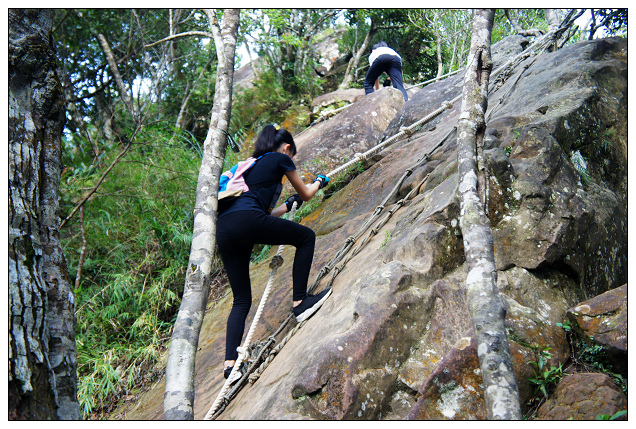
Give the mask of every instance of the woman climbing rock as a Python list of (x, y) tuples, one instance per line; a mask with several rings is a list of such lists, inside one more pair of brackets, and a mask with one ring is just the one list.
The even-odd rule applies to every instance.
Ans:
[[(231, 202), (219, 215), (217, 223), (217, 242), (222, 261), (225, 267), (233, 294), (233, 306), (227, 321), (226, 346), (224, 377), (228, 377), (238, 357), (237, 351), (244, 332), (246, 319), (251, 306), (252, 298), (249, 271), (250, 255), (255, 244), (278, 245), (292, 245), (296, 247), (293, 269), (293, 312), (298, 322), (302, 322), (318, 310), (331, 292), (329, 288), (317, 295), (307, 295), (307, 286), (315, 245), (315, 233), (310, 228), (278, 217), (291, 210), (293, 203), (297, 202), (297, 206), (310, 199), (329, 182), (326, 176), (319, 175), (311, 185), (305, 185), (299, 175), (292, 159), (296, 154), (296, 146), (292, 136), (288, 131), (268, 124), (258, 137), (252, 157), (257, 160), (242, 175), (245, 185), (242, 194)], [(280, 206), (274, 208), (282, 189), (282, 176), (287, 177), (297, 193)], [(241, 371), (236, 371), (236, 376), (241, 377)]]

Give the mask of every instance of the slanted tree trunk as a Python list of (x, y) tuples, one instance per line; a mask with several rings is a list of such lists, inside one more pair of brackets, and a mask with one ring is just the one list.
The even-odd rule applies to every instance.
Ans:
[(80, 419), (77, 389), (74, 302), (72, 288), (59, 238), (59, 212), (58, 196), (60, 176), (60, 139), (65, 121), (64, 97), (58, 74), (54, 51), (51, 45), (52, 12), (48, 10), (9, 9), (9, 372), (9, 419), (47, 420), (52, 419)]
[(136, 123), (137, 116), (135, 112), (133, 101), (129, 94), (117, 67), (117, 63), (114, 57), (114, 55), (104, 35), (100, 33), (97, 36), (110, 68), (111, 73), (112, 73), (121, 97), (129, 113)]
[[(519, 23), (512, 15), (509, 9), (505, 9), (504, 12), (510, 23), (518, 34), (524, 36), (532, 36), (539, 37), (545, 34), (541, 30), (537, 29), (524, 29)], [(546, 10), (546, 17), (548, 16), (547, 13), (548, 10)]]
[(481, 175), (477, 167), (483, 157), (481, 150), (486, 126), (484, 116), (486, 111), (489, 75), (492, 67), (490, 48), (494, 11), (478, 9), (475, 13), (470, 53), (463, 87), (462, 110), (458, 124), (458, 166), (460, 202), (460, 226), (463, 237), (468, 274), (466, 279), (467, 297), (473, 326), (476, 337), (478, 354), (483, 380), (486, 406), (489, 419), (521, 419), (517, 381), (512, 366), (508, 342), (504, 324), (506, 311), (497, 288), (497, 273), (495, 264), (492, 231), (485, 210), (484, 181), (477, 178)]
[(360, 62), (362, 56), (368, 47), (371, 39), (377, 31), (376, 27), (374, 23), (373, 19), (371, 19), (371, 24), (369, 29), (366, 34), (364, 41), (349, 62), (343, 80), (339, 86), (340, 90), (349, 88), (354, 79), (356, 71)]
[(204, 145), (204, 152), (198, 179), (194, 212), (194, 227), (192, 244), (181, 305), (172, 335), (166, 369), (166, 378), (164, 400), (164, 418), (170, 420), (187, 419), (191, 421), (194, 417), (194, 379), (195, 359), (201, 327), (209, 294), (216, 236), (216, 227), (218, 200), (218, 188), (226, 146), (226, 136), (221, 130), (228, 132), (231, 112), (232, 90), (236, 41), (238, 37), (239, 9), (226, 9), (223, 13), (223, 22), (219, 24), (214, 10), (206, 10), (215, 42), (218, 60), (217, 75), (213, 109), (209, 128)]

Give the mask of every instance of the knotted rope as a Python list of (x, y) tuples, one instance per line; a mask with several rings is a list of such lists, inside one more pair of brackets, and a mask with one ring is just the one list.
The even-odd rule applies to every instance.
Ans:
[[(224, 395), (229, 391), (233, 377), (239, 369), (242, 362), (249, 358), (248, 348), (257, 325), (274, 282), (275, 275), (278, 269), (283, 263), (282, 253), (285, 245), (280, 245), (275, 256), (272, 259), (269, 266), (271, 270), (270, 276), (262, 297), (247, 335), (242, 346), (237, 348), (239, 355), (230, 374), (224, 384), (219, 394), (204, 419), (209, 420), (224, 400)], [(289, 219), (293, 219), (296, 209), (297, 204), (295, 201), (289, 214)]]
[(330, 178), (336, 175), (342, 171), (358, 163), (359, 161), (370, 158), (396, 141), (400, 138), (405, 136), (409, 137), (419, 127), (435, 118), (446, 110), (452, 108), (454, 103), (460, 99), (461, 95), (448, 102), (449, 101), (444, 101), (440, 107), (414, 123), (407, 127), (402, 127), (399, 132), (395, 134), (391, 137), (375, 146), (363, 153), (357, 153), (351, 160), (332, 171), (326, 174)]

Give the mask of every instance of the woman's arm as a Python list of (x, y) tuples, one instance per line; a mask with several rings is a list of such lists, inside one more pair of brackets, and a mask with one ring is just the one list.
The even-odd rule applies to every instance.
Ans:
[(320, 182), (316, 181), (309, 185), (306, 185), (302, 180), (298, 174), (297, 170), (291, 170), (284, 173), (300, 197), (304, 201), (309, 201), (316, 193), (320, 188)]

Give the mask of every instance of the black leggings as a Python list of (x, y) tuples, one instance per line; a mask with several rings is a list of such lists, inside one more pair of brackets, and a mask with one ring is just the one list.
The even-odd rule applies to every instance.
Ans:
[(244, 332), (246, 319), (251, 306), (252, 298), (249, 270), (250, 257), (254, 244), (279, 245), (283, 244), (296, 246), (296, 251), (293, 266), (293, 301), (300, 301), (306, 297), (308, 279), (313, 259), (315, 243), (315, 233), (309, 228), (297, 223), (255, 211), (238, 211), (219, 217), (217, 224), (217, 241), (220, 254), (228, 276), (234, 297), (233, 306), (227, 321), (226, 348), (226, 360), (236, 360), (238, 356), (237, 348), (240, 344)]

